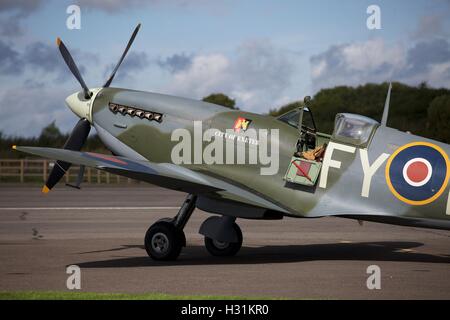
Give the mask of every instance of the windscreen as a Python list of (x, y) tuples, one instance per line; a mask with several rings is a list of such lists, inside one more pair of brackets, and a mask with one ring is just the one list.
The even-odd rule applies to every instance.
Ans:
[(349, 114), (337, 114), (335, 122), (335, 126), (333, 135), (333, 139), (347, 143), (352, 144), (359, 146), (367, 145), (374, 131), (378, 124), (375, 120), (362, 116)]

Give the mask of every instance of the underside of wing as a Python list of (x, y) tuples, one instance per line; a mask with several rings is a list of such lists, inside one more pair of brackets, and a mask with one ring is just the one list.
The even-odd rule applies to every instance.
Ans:
[(204, 193), (220, 191), (223, 190), (214, 186), (193, 171), (177, 166), (172, 166), (177, 168), (171, 168), (166, 165), (153, 163), (146, 161), (132, 160), (127, 158), (102, 154), (87, 152), (80, 152), (62, 149), (34, 147), (22, 147), (16, 146), (16, 150), (40, 156), (46, 158), (59, 160), (74, 164), (81, 165), (94, 168), (130, 178), (151, 183), (165, 188), (192, 193)]
[[(267, 217), (267, 213), (276, 212), (283, 214), (289, 213), (286, 210), (259, 195), (223, 180), (170, 163), (154, 163), (144, 160), (134, 160), (123, 157), (87, 152), (81, 152), (62, 149), (34, 147), (22, 147), (16, 146), (16, 150), (47, 158), (98, 169), (104, 171), (153, 184), (165, 188), (204, 196), (198, 205), (205, 211), (249, 218), (262, 218)], [(240, 210), (239, 204), (247, 205), (248, 211)], [(257, 210), (251, 212), (252, 208)]]

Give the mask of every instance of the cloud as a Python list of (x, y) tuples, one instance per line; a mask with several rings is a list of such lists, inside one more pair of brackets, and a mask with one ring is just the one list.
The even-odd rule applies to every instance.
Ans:
[[(69, 70), (56, 47), (45, 42), (37, 41), (31, 43), (20, 52), (0, 39), (0, 77), (11, 76), (20, 76), (27, 72), (33, 72), (35, 76), (53, 77), (56, 82), (65, 81), (71, 77)], [(98, 63), (98, 55), (87, 52), (82, 52), (78, 50), (73, 50), (72, 54), (82, 74), (84, 74), (86, 69), (83, 62), (94, 64)], [(42, 73), (38, 75), (34, 72), (40, 72)]]
[(3, 132), (9, 135), (32, 136), (38, 135), (43, 127), (55, 120), (57, 125), (65, 132), (70, 131), (78, 119), (65, 105), (64, 100), (68, 93), (63, 90), (55, 90), (52, 88), (46, 88), (38, 86), (29, 87), (25, 90), (19, 87), (6, 90), (0, 94), (0, 111), (2, 115), (0, 119), (0, 127)]
[(172, 93), (199, 99), (214, 92), (222, 92), (237, 100), (237, 104), (240, 108), (251, 111), (267, 111), (274, 101), (282, 99), (285, 89), (289, 86), (293, 72), (293, 64), (289, 55), (284, 51), (276, 48), (267, 41), (250, 41), (240, 46), (237, 50), (235, 57), (231, 58), (220, 53), (194, 55), (188, 68), (175, 72), (167, 90)]
[[(70, 72), (55, 46), (44, 42), (36, 41), (27, 46), (24, 51), (21, 58), (24, 65), (36, 71), (41, 71), (48, 74), (52, 73), (56, 75), (56, 80), (59, 81), (65, 80), (70, 76)], [(85, 69), (79, 66), (81, 70)]]
[(23, 34), (23, 29), (21, 25), (21, 21), (32, 13), (40, 8), (44, 1), (42, 0), (2, 0), (0, 3), (0, 35), (7, 37), (13, 37), (18, 36)]
[(293, 64), (290, 57), (284, 52), (276, 48), (269, 43), (262, 41), (254, 41), (245, 43), (238, 49), (237, 58), (233, 66), (233, 71), (237, 76), (239, 80), (239, 88), (249, 91), (263, 91), (268, 90), (273, 93), (281, 91), (285, 88), (290, 85), (290, 79), (293, 73)]
[(205, 2), (200, 0), (148, 0), (129, 0), (125, 1), (121, 0), (77, 0), (76, 3), (82, 8), (94, 9), (103, 11), (111, 14), (119, 12), (125, 10), (146, 7), (150, 5), (173, 4), (181, 6), (185, 6), (191, 4), (195, 4)]
[(398, 73), (398, 78), (408, 83), (416, 84), (425, 81), (430, 85), (436, 87), (450, 87), (450, 44), (448, 40), (444, 39), (434, 39), (429, 41), (423, 41), (416, 44), (408, 50), (406, 57), (406, 67)]
[(0, 40), (0, 74), (7, 75), (17, 74), (22, 72), (23, 66), (19, 52), (16, 51), (4, 42)]
[(150, 3), (156, 2), (153, 0), (130, 0), (126, 1), (118, 0), (77, 0), (76, 3), (82, 8), (96, 9), (110, 13), (118, 12), (119, 11), (140, 6), (146, 6)]
[(160, 58), (157, 62), (158, 65), (162, 68), (167, 70), (172, 73), (176, 73), (187, 69), (187, 68), (191, 66), (193, 58), (193, 57), (194, 56), (183, 53), (179, 54), (175, 54), (164, 59)]
[(435, 40), (419, 42), (407, 52), (407, 74), (413, 74), (419, 72), (424, 72), (432, 66), (430, 65), (448, 62), (450, 61), (450, 46), (448, 41), (444, 39), (435, 39)]
[(399, 81), (414, 85), (424, 81), (433, 86), (450, 87), (450, 74), (446, 67), (450, 60), (449, 42), (444, 39), (436, 39), (425, 41), (420, 41), (408, 48), (398, 45), (386, 45), (382, 39), (373, 39), (365, 42), (337, 45), (332, 46), (324, 52), (310, 57), (312, 85), (315, 90), (326, 87), (332, 87), (338, 85), (357, 85), (369, 82), (380, 82), (392, 80)]
[(35, 0), (31, 1), (27, 0), (2, 0), (0, 3), (0, 12), (9, 11), (16, 11), (22, 15), (25, 16), (29, 14), (39, 8), (43, 1), (44, 0)]
[(206, 55), (199, 55), (194, 57), (190, 67), (175, 74), (172, 82), (170, 85), (175, 93), (187, 95), (194, 95), (198, 98), (217, 90), (222, 86), (222, 88), (229, 87), (227, 80), (230, 66), (230, 62), (228, 58), (221, 54), (210, 54)]
[(389, 80), (397, 70), (405, 64), (402, 58), (404, 55), (403, 50), (400, 46), (387, 47), (382, 39), (375, 39), (360, 43), (346, 44), (330, 46), (325, 52), (310, 57), (312, 83), (314, 89), (339, 85), (355, 85), (367, 82), (377, 82)]
[[(142, 72), (148, 66), (149, 62), (148, 55), (144, 52), (137, 52), (133, 51), (128, 53), (123, 62), (119, 68), (113, 81), (121, 81), (128, 78), (132, 77), (136, 73)], [(105, 79), (110, 75), (117, 63), (110, 63), (105, 69), (104, 73)]]
[(449, 18), (442, 14), (431, 14), (422, 16), (416, 29), (413, 34), (413, 39), (425, 39), (438, 36), (447, 36), (450, 34), (444, 29), (443, 22)]
[[(0, 120), (0, 130), (4, 133), (10, 135), (32, 136), (39, 134), (41, 129), (55, 119), (57, 124), (64, 132), (70, 131), (78, 119), (65, 105), (64, 99), (75, 90), (79, 90), (79, 86), (61, 57), (55, 45), (37, 41), (31, 43), (20, 51), (0, 40), (0, 80), (2, 84), (0, 91), (0, 112), (2, 116)], [(95, 66), (98, 62), (97, 55), (77, 50), (73, 50), (73, 55), (82, 73), (86, 68), (83, 63), (86, 62), (89, 67)]]

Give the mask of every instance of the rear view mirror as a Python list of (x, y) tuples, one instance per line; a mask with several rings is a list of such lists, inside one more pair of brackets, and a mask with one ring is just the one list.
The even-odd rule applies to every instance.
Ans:
[(307, 106), (311, 100), (311, 96), (305, 96), (304, 98), (304, 102), (305, 106)]

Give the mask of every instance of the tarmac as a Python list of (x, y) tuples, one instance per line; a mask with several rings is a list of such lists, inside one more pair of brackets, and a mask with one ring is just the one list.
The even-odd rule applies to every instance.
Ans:
[[(94, 292), (144, 293), (149, 292), (196, 295), (233, 295), (237, 296), (312, 299), (450, 299), (450, 232), (446, 231), (396, 226), (365, 222), (361, 227), (357, 221), (339, 218), (303, 219), (286, 218), (278, 221), (237, 220), (244, 235), (243, 247), (235, 257), (221, 258), (210, 256), (203, 245), (203, 237), (198, 234), (199, 225), (210, 215), (197, 209), (185, 229), (187, 245), (176, 262), (155, 262), (148, 257), (143, 246), (143, 237), (149, 226), (158, 219), (175, 215), (186, 194), (140, 184), (115, 186), (107, 185), (86, 186), (80, 190), (59, 186), (46, 195), (42, 194), (39, 186), (1, 184), (0, 192), (0, 291), (66, 291), (67, 265), (78, 265), (81, 269), (81, 291)], [(367, 268), (372, 265), (379, 266), (381, 273), (381, 289), (367, 289), (368, 276)]]

